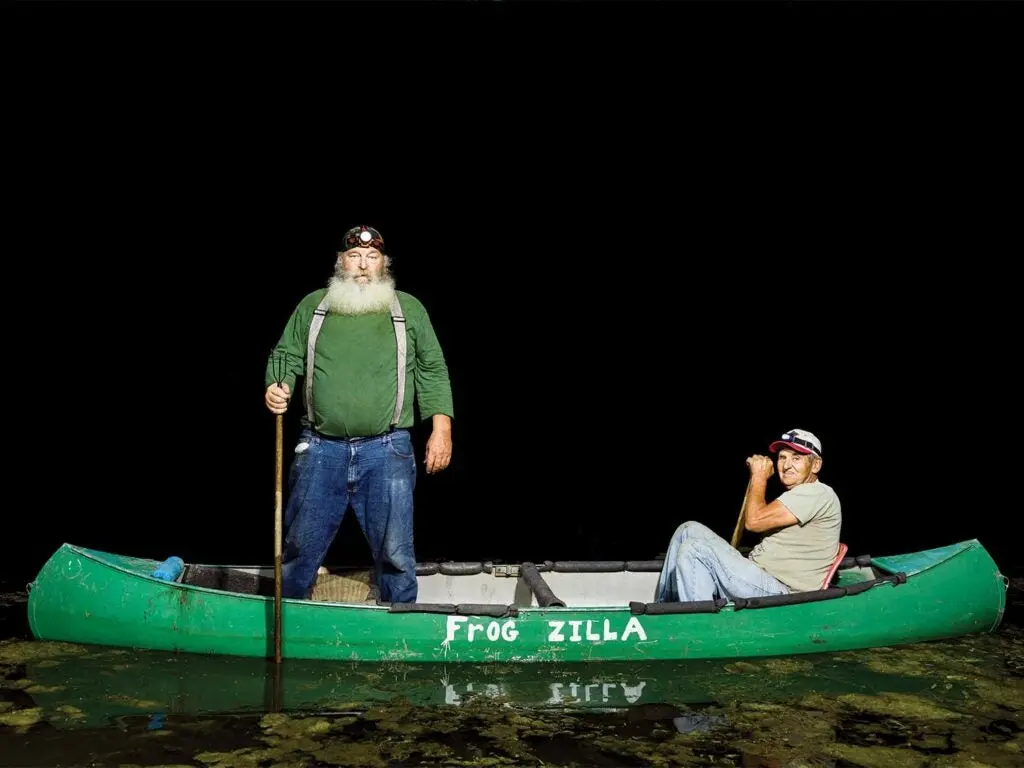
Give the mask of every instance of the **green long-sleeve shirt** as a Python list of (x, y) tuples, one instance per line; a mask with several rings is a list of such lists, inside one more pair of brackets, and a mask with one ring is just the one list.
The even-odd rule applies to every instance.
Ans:
[[(390, 313), (386, 310), (378, 313), (346, 316), (328, 312), (317, 337), (313, 370), (314, 429), (325, 435), (339, 437), (357, 437), (381, 434), (390, 427), (397, 396), (397, 350), (395, 333)], [(426, 310), (420, 301), (408, 293), (396, 291), (406, 322), (407, 345), (405, 398), (397, 428), (408, 428), (414, 424), (413, 400), (418, 404), (422, 420), (443, 413), (454, 419), (452, 394), (446, 361)], [(265, 387), (275, 382), (279, 373), (292, 392), (289, 409), (302, 409), (302, 423), (308, 423), (302, 387), (296, 390), (296, 379), (306, 374), (307, 341), (314, 311), (327, 292), (321, 288), (305, 296), (292, 313), (278, 343), (269, 357), (265, 375)]]

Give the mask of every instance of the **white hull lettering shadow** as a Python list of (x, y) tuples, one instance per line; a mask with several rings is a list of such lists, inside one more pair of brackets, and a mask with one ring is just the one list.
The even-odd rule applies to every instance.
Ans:
[[(641, 681), (636, 684), (591, 682), (553, 683), (549, 684), (550, 696), (544, 703), (552, 705), (575, 701), (588, 703), (595, 702), (606, 704), (610, 702), (619, 703), (623, 700), (629, 704), (636, 704), (642, 696), (647, 681)], [(445, 704), (459, 706), (469, 694), (490, 698), (510, 696), (515, 699), (515, 692), (510, 693), (504, 685), (489, 683), (467, 683), (460, 686), (449, 684), (445, 685)]]

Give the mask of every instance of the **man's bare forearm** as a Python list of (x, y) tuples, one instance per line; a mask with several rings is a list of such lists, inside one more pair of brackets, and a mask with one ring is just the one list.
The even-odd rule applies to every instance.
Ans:
[(744, 525), (747, 530), (757, 530), (751, 527), (751, 523), (757, 523), (758, 513), (766, 507), (765, 497), (767, 478), (755, 475), (751, 479), (748, 489), (745, 504)]

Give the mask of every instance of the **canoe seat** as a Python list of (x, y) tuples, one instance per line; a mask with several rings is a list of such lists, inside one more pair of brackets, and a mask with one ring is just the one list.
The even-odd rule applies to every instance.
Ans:
[(318, 572), (316, 581), (312, 589), (310, 599), (315, 602), (339, 602), (350, 603), (377, 602), (371, 599), (372, 575), (371, 570), (350, 570), (340, 573), (332, 573), (325, 568), (321, 568)]
[(840, 542), (838, 552), (820, 588), (823, 590), (828, 588), (833, 578), (848, 550), (848, 546)]

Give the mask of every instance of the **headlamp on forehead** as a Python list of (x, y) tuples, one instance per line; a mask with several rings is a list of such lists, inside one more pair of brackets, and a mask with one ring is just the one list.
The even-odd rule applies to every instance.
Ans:
[(822, 454), (821, 443), (815, 434), (802, 430), (790, 430), (783, 434), (779, 439), (775, 441), (769, 446), (769, 450), (773, 452), (777, 451), (780, 447), (787, 445), (802, 453), (809, 453), (820, 458)]
[(352, 228), (346, 232), (342, 239), (342, 243), (339, 250), (343, 251), (359, 247), (374, 248), (384, 253), (384, 242), (382, 237), (376, 229), (363, 225)]

